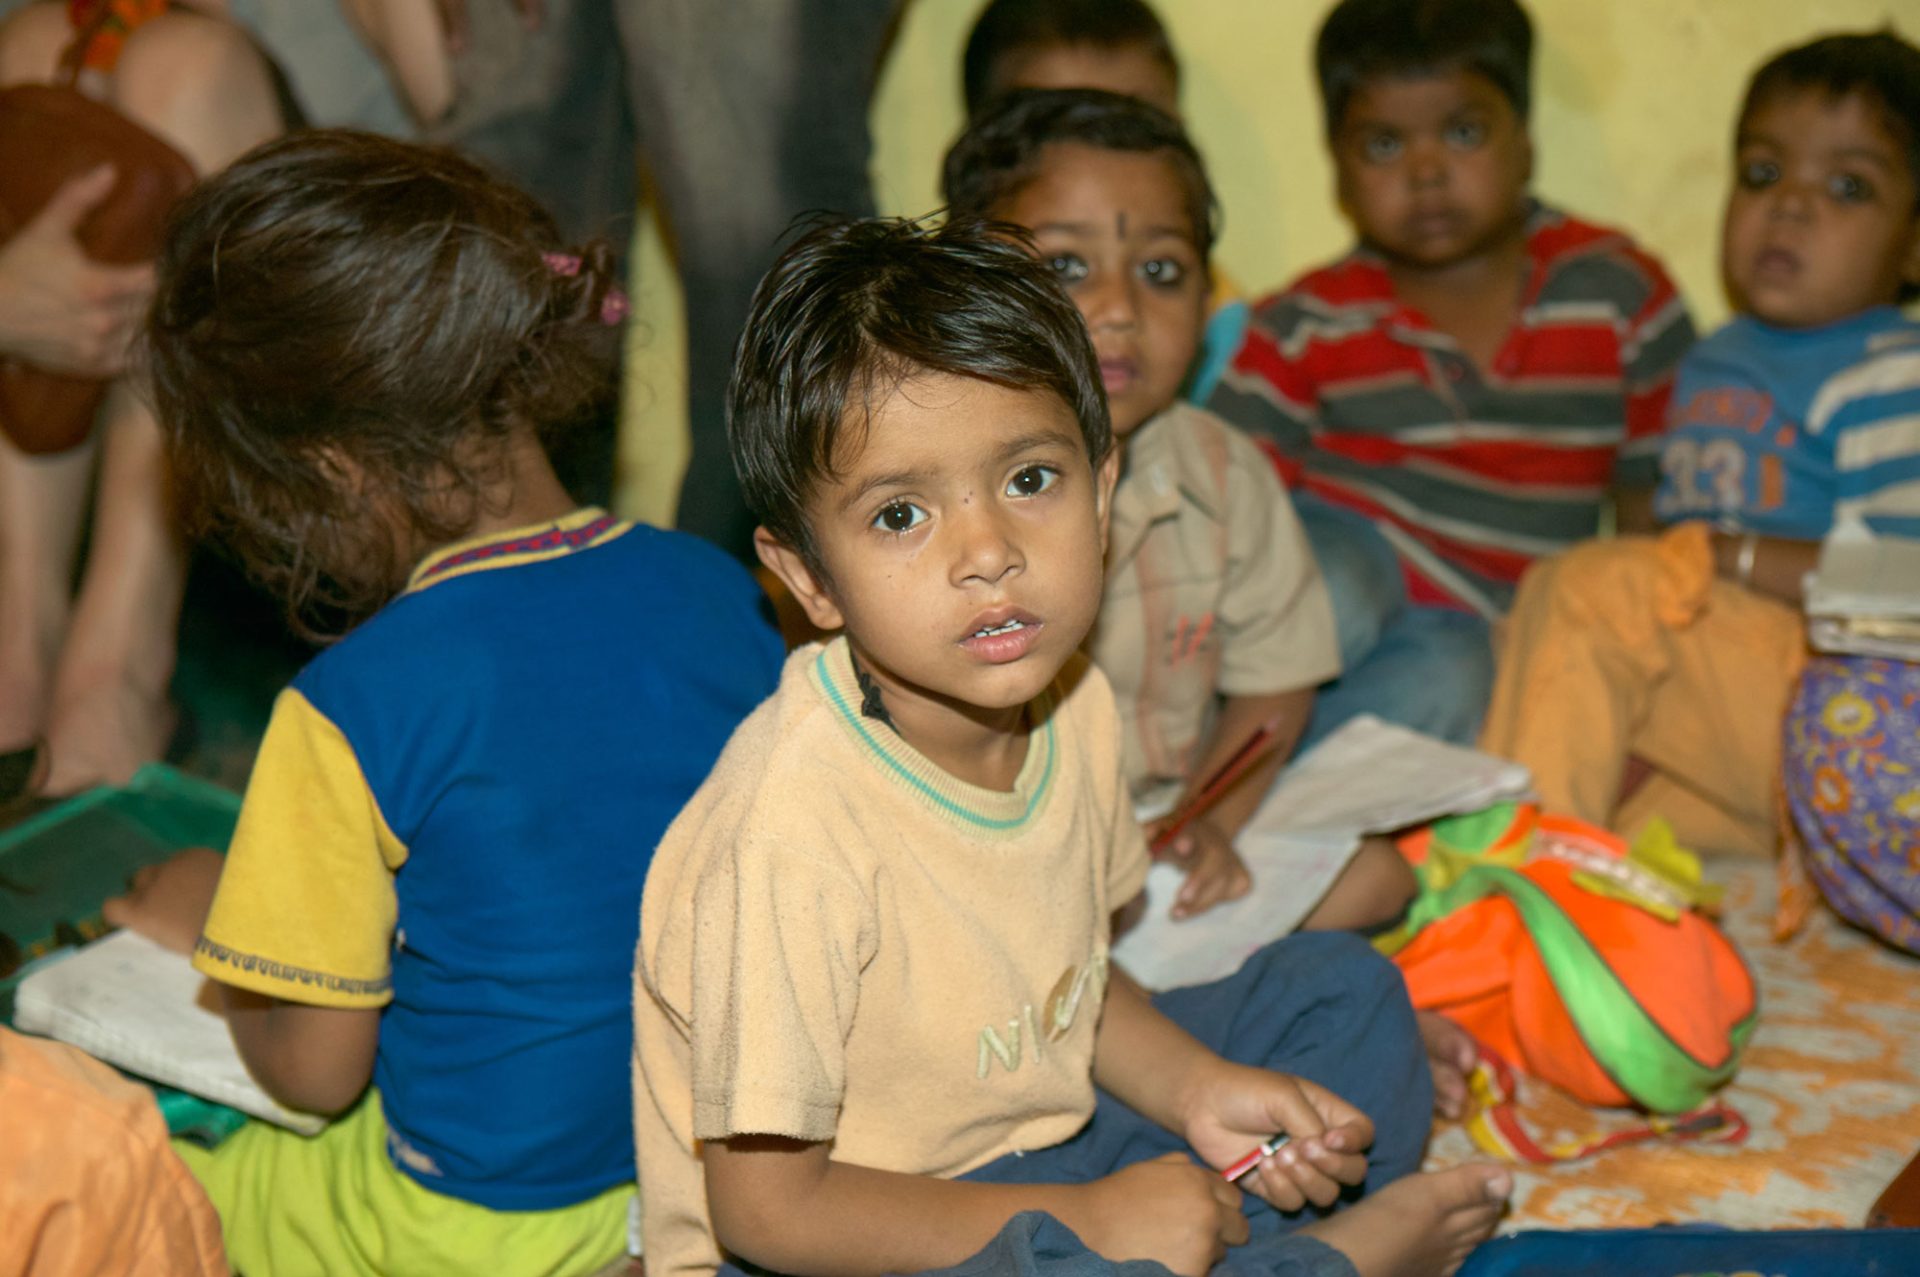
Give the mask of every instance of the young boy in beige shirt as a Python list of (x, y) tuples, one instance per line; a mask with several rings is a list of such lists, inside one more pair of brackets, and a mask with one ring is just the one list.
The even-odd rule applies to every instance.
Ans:
[[(824, 228), (798, 242), (761, 285), (736, 367), (729, 411), (737, 468), (761, 518), (757, 548), (820, 629), (845, 633), (792, 654), (778, 692), (747, 721), (657, 850), (643, 904), (636, 982), (636, 1117), (648, 1266), (654, 1277), (732, 1269), (730, 1257), (786, 1274), (913, 1272), (965, 1260), (1021, 1211), (1045, 1211), (1108, 1259), (1152, 1258), (1197, 1275), (1236, 1245), (1315, 1274), (1447, 1272), (1492, 1227), (1511, 1176), (1486, 1165), (1416, 1176), (1431, 1106), (1422, 1048), (1396, 972), (1344, 934), (1295, 938), (1261, 952), (1232, 980), (1150, 1000), (1106, 959), (1110, 914), (1139, 889), (1146, 853), (1123, 792), (1117, 715), (1105, 679), (1076, 654), (1097, 613), (1114, 462), (1098, 368), (1079, 315), (1037, 260), (987, 227), (874, 221)], [(1233, 1186), (1218, 1171), (1278, 1132), (1292, 1139)], [(1340, 1078), (1352, 1104), (1307, 1077)]]

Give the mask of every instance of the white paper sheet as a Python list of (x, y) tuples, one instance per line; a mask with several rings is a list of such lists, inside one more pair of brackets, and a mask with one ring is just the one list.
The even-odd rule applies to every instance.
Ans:
[(1147, 875), (1145, 916), (1115, 944), (1112, 957), (1137, 979), (1151, 988), (1172, 988), (1231, 975), (1255, 950), (1296, 928), (1332, 885), (1365, 836), (1527, 795), (1532, 782), (1525, 768), (1466, 748), (1447, 744), (1368, 715), (1348, 722), (1287, 769), (1235, 843), (1254, 880), (1248, 895), (1188, 920), (1175, 921), (1168, 915), (1183, 875), (1173, 864), (1155, 863)]
[(1818, 565), (1806, 584), (1806, 610), (1809, 616), (1835, 618), (1920, 618), (1920, 540), (1876, 535), (1858, 521), (1850, 519), (1835, 525), (1823, 545)]
[(187, 957), (128, 931), (118, 931), (88, 945), (67, 958), (32, 973), (16, 988), (15, 1027), (62, 1040), (129, 1072), (223, 1104), (307, 1135), (325, 1127), (325, 1119), (285, 1108), (271, 1098), (247, 1075), (224, 1018), (196, 1002), (206, 978), (192, 968)]

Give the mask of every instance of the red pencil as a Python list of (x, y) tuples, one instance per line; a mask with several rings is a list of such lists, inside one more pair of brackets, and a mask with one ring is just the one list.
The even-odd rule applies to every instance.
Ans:
[(1276, 716), (1261, 724), (1188, 801), (1176, 810), (1166, 826), (1151, 842), (1149, 851), (1159, 856), (1189, 824), (1212, 807), (1236, 781), (1273, 747), (1281, 720)]

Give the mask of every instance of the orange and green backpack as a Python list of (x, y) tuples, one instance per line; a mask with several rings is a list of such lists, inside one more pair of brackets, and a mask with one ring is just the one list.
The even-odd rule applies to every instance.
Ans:
[(1520, 804), (1504, 804), (1438, 822), (1400, 839), (1401, 851), (1415, 867), (1422, 887), (1403, 925), (1375, 942), (1402, 968), (1416, 1008), (1441, 1012), (1475, 1036), (1493, 1055), (1591, 1105), (1637, 1106), (1657, 1115), (1697, 1116), (1735, 1071), (1757, 1019), (1758, 997), (1751, 973), (1730, 940), (1698, 909), (1717, 895), (1702, 879), (1697, 859), (1675, 845), (1664, 826), (1655, 825), (1631, 847), (1606, 830)]

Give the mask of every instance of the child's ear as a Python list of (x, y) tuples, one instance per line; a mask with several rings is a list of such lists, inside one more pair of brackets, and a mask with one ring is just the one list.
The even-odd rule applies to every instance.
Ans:
[(778, 538), (767, 527), (759, 526), (754, 531), (754, 546), (761, 563), (780, 580), (799, 604), (814, 627), (824, 632), (842, 628), (844, 619), (837, 605), (801, 555)]
[(1104, 558), (1108, 547), (1112, 497), (1117, 481), (1120, 464), (1120, 446), (1116, 440), (1096, 472), (1096, 515), (1098, 522), (1102, 558)]
[(1916, 213), (1909, 230), (1908, 250), (1902, 265), (1902, 280), (1909, 285), (1920, 286), (1920, 213)]

